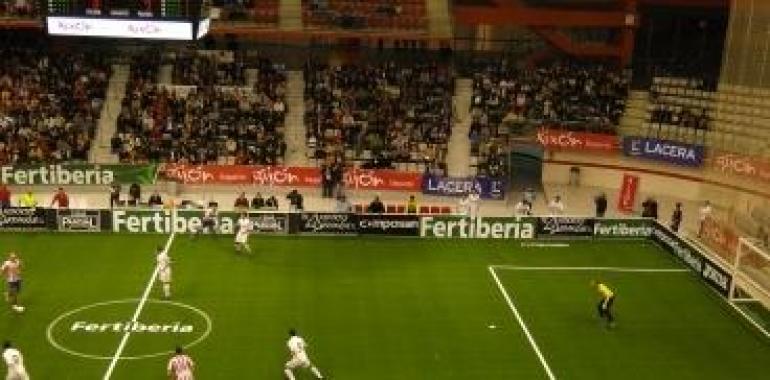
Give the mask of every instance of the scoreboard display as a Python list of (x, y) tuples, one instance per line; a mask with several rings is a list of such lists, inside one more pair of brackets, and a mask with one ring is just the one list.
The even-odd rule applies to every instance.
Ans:
[(209, 0), (46, 0), (45, 12), (47, 32), (52, 35), (66, 36), (128, 38), (189, 41), (201, 38), (208, 33), (210, 22)]

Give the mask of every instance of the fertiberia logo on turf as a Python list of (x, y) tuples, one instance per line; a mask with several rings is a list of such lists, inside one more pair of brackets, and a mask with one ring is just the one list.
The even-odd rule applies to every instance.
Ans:
[(439, 217), (425, 217), (421, 218), (420, 237), (449, 238), (466, 238), (489, 239), (533, 239), (535, 236), (535, 219), (531, 218), (506, 217), (492, 218), (475, 218), (451, 216), (443, 216)]
[(47, 330), (47, 336), (49, 343), (59, 350), (77, 357), (104, 360), (111, 359), (115, 351), (116, 341), (126, 334), (131, 334), (131, 339), (121, 359), (138, 359), (164, 355), (168, 354), (170, 348), (180, 345), (188, 347), (193, 346), (203, 341), (211, 331), (212, 325), (210, 318), (204, 311), (189, 305), (172, 301), (148, 300), (140, 316), (136, 321), (130, 320), (139, 299), (127, 299), (96, 303), (71, 310), (59, 316), (50, 323)]

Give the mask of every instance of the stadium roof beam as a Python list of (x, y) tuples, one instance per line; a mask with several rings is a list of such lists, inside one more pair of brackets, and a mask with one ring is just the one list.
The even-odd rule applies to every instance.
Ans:
[(627, 11), (601, 11), (547, 8), (536, 8), (518, 5), (510, 5), (503, 7), (461, 6), (455, 6), (453, 12), (456, 22), (464, 24), (475, 25), (483, 24), (490, 25), (508, 25), (513, 24), (522, 26), (539, 27), (582, 27), (615, 28), (627, 26), (626, 21)]

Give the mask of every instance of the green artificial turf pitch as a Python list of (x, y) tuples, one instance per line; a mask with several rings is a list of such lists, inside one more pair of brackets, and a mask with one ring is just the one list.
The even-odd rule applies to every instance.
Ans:
[[(646, 242), (592, 241), (570, 242), (569, 247), (522, 247), (520, 242), (346, 237), (252, 237), (253, 255), (235, 255), (231, 237), (206, 236), (196, 239), (179, 234), (170, 248), (174, 270), (174, 304), (158, 301), (161, 287), (156, 283), (139, 319), (144, 325), (176, 325), (177, 331), (131, 333), (122, 356), (147, 358), (117, 360), (111, 379), (165, 379), (166, 350), (200, 340), (188, 350), (197, 363), (196, 379), (280, 379), (286, 356), (287, 329), (295, 328), (308, 340), (311, 359), (331, 379), (545, 379), (547, 374), (501, 292), (508, 293), (557, 379), (766, 379), (770, 344), (693, 274), (686, 272), (639, 273), (596, 270), (524, 270), (495, 267), (501, 287), (494, 281), (489, 266), (554, 267), (684, 268), (665, 252)], [(130, 320), (154, 268), (154, 248), (165, 243), (167, 235), (57, 234), (0, 234), (0, 248), (19, 252), (25, 266), (22, 299), (27, 309), (21, 316), (8, 310), (0, 314), (0, 338), (12, 339), (22, 351), (33, 379), (102, 379), (124, 334), (116, 331), (86, 331), (85, 325), (100, 326)], [(589, 282), (600, 277), (616, 290), (617, 328), (608, 331), (594, 314), (597, 297)], [(208, 317), (211, 322), (211, 333), (204, 337)], [(301, 372), (298, 379), (311, 379), (310, 373)]]

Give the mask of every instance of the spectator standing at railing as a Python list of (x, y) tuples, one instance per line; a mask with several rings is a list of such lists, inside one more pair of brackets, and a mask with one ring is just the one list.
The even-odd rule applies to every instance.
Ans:
[(7, 208), (11, 206), (11, 194), (6, 185), (0, 185), (0, 208)]
[(701, 237), (705, 226), (706, 220), (710, 218), (712, 214), (712, 208), (710, 203), (707, 199), (699, 211), (699, 224), (698, 237)]
[(133, 206), (137, 206), (139, 204), (141, 197), (141, 190), (140, 185), (136, 183), (132, 183), (129, 188), (129, 205)]
[(674, 232), (678, 232), (679, 229), (682, 221), (683, 216), (681, 207), (681, 203), (676, 203), (675, 209), (672, 214), (670, 227)]
[(322, 191), (322, 198), (331, 198), (333, 193), (334, 181), (334, 175), (333, 170), (334, 170), (332, 165), (323, 164), (321, 167)]
[(605, 216), (607, 208), (607, 204), (608, 204), (606, 195), (605, 193), (601, 193), (594, 199), (595, 207), (596, 217), (601, 218)]
[(480, 206), (480, 195), (478, 191), (474, 189), (468, 195), (468, 206), (469, 216), (474, 219), (479, 216)]
[(37, 207), (38, 202), (34, 195), (31, 191), (27, 191), (26, 193), (22, 195), (19, 201), (20, 206), (23, 207), (32, 208)]
[(470, 207), (469, 194), (467, 194), (461, 198), (458, 202), (457, 213), (464, 216), (468, 216), (470, 213)]
[(120, 198), (121, 186), (118, 184), (113, 184), (110, 188), (110, 193), (109, 198), (110, 208), (112, 208), (116, 206), (119, 206), (120, 202)]
[(295, 188), (285, 197), (289, 200), (289, 207), (290, 211), (302, 211), (304, 208), (303, 201), (303, 197)]
[(49, 206), (53, 208), (55, 204), (57, 208), (65, 209), (69, 207), (69, 199), (67, 194), (62, 187), (59, 187), (57, 191), (54, 195)]

